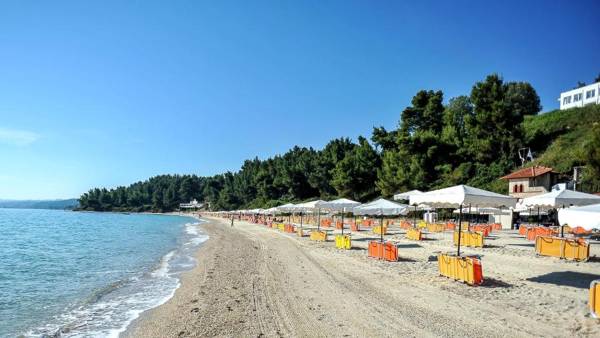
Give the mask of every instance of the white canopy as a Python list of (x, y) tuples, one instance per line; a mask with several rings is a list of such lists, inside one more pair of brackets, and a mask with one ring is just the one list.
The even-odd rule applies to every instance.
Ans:
[[(473, 214), (503, 214), (503, 210), (499, 209), (500, 208), (486, 207), (478, 207), (472, 206), (470, 209), (470, 213)], [(468, 214), (469, 212), (469, 207), (464, 207), (463, 205), (462, 212), (464, 214)], [(458, 214), (460, 212), (459, 208), (452, 211), (454, 214)]]
[(308, 212), (310, 212), (316, 209), (321, 208), (323, 204), (328, 202), (326, 202), (321, 200), (317, 200), (313, 201), (296, 204), (294, 208), (295, 211)]
[(260, 210), (262, 211), (259, 213), (266, 215), (275, 215), (277, 212), (278, 211), (276, 207), (274, 207), (272, 208)]
[(377, 215), (381, 216), (396, 215), (403, 215), (407, 213), (409, 206), (381, 198), (374, 201), (358, 206), (353, 209), (353, 213), (357, 215)]
[(360, 205), (361, 203), (351, 200), (343, 198), (342, 198), (331, 201), (328, 201), (321, 204), (320, 207), (322, 208), (331, 210), (336, 211), (345, 211), (350, 210), (355, 207)]
[(514, 207), (516, 204), (516, 199), (508, 196), (468, 186), (464, 185), (459, 185), (451, 187), (432, 191), (417, 195), (410, 196), (410, 205), (426, 204), (433, 207), (450, 208), (455, 208), (461, 205), (466, 205), (471, 204), (478, 207)]
[(296, 205), (292, 203), (289, 203), (276, 207), (278, 211), (286, 212), (290, 212), (295, 210), (293, 209), (297, 206)]
[(590, 205), (578, 207), (574, 207), (563, 209), (559, 209), (558, 214), (558, 219), (561, 226), (567, 224), (572, 227), (580, 226), (586, 230), (596, 229), (600, 229), (600, 204), (593, 204), (595, 205)]
[(419, 190), (412, 190), (407, 192), (396, 194), (393, 196), (394, 200), (409, 200), (410, 198), (410, 196), (423, 194), (423, 192)]
[(526, 207), (534, 207), (553, 208), (565, 206), (581, 206), (600, 203), (600, 196), (565, 189), (563, 190), (555, 190), (545, 194), (529, 197), (523, 199), (522, 205)]

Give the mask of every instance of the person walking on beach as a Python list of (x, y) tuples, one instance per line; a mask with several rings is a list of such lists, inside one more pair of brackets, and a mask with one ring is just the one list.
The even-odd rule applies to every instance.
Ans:
[(234, 218), (232, 215), (231, 220), (231, 227), (235, 226), (234, 225)]

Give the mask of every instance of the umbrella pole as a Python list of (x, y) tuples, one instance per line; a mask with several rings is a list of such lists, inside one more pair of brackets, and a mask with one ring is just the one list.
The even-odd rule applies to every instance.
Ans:
[(416, 228), (417, 227), (416, 223), (417, 213), (417, 205), (415, 205), (414, 217), (413, 228)]
[(384, 250), (383, 235), (383, 225), (382, 218), (380, 218), (380, 238), (381, 236), (380, 244), (381, 252), (380, 259), (384, 259), (384, 254), (385, 248)]
[(468, 225), (467, 230), (470, 231), (471, 217), (472, 219), (471, 208), (471, 204), (469, 204), (469, 208), (468, 211), (469, 209), (468, 221)]
[(381, 243), (383, 243), (383, 215), (380, 223), (380, 231), (381, 229), (380, 233)]
[(461, 257), (460, 256), (461, 235), (461, 231), (462, 215), (462, 203), (459, 208), (459, 212), (458, 227), (458, 247), (457, 256)]
[(345, 208), (342, 208), (341, 221), (341, 233), (343, 237), (344, 231), (344, 212)]
[[(559, 225), (561, 229), (561, 237), (564, 237), (564, 225), (560, 225), (560, 222)], [(564, 203), (562, 208), (564, 209)]]
[(317, 231), (320, 231), (320, 208), (318, 208), (318, 212), (317, 227)]

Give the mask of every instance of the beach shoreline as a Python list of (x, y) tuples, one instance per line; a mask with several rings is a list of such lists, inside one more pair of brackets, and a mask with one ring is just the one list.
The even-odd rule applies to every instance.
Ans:
[(587, 308), (587, 292), (584, 285), (561, 274), (580, 276), (594, 273), (600, 264), (596, 261), (583, 264), (536, 257), (514, 237), (511, 231), (497, 237), (493, 246), (484, 250), (465, 249), (465, 254), (482, 254), (486, 283), (479, 287), (473, 287), (439, 276), (436, 262), (431, 260), (435, 250), (451, 249), (452, 245), (446, 234), (433, 234), (431, 240), (417, 243), (404, 240), (401, 234), (387, 236), (398, 243), (401, 261), (397, 263), (384, 262), (368, 258), (365, 251), (368, 240), (373, 237), (370, 233), (353, 234), (353, 250), (337, 251), (331, 242), (319, 243), (259, 225), (236, 221), (233, 229), (226, 220), (203, 218), (209, 221), (200, 226), (210, 238), (196, 252), (197, 267), (180, 275), (181, 285), (169, 301), (141, 314), (120, 337), (159, 337), (242, 336), (271, 337), (290, 336), (349, 337), (384, 336), (427, 336), (498, 337), (510, 335), (525, 336), (593, 336), (600, 333), (600, 326), (597, 320), (590, 318)]

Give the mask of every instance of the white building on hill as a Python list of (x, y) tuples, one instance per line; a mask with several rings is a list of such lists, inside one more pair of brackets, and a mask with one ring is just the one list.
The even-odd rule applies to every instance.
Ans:
[(571, 90), (561, 93), (559, 100), (561, 110), (567, 109), (575, 107), (581, 107), (588, 104), (600, 104), (600, 81), (586, 86)]

